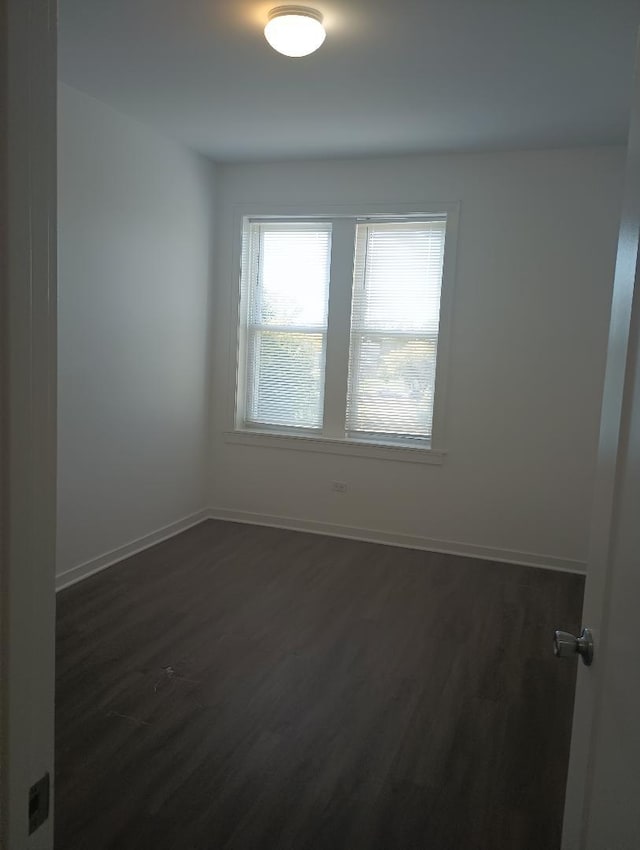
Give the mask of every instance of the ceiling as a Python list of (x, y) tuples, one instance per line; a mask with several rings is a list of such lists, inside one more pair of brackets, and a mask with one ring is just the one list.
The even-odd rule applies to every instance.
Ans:
[(545, 147), (624, 143), (630, 102), (635, 39), (640, 20), (640, 0), (316, 0), (306, 2), (324, 13), (328, 37), (318, 53), (295, 60), (273, 52), (261, 34), (269, 10), (281, 0), (60, 0), (59, 66), (61, 79), (220, 161), (235, 161)]

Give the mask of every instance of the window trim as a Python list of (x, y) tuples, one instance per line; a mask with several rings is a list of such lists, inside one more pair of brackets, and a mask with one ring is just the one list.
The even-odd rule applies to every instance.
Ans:
[(241, 429), (224, 432), (225, 443), (246, 446), (316, 452), (338, 455), (372, 458), (384, 460), (440, 465), (444, 462), (447, 452), (429, 447), (419, 447), (404, 441), (401, 445), (390, 442), (334, 438), (326, 437), (313, 433), (294, 432), (262, 431), (251, 429)]
[[(233, 278), (231, 284), (229, 318), (230, 336), (226, 428), (223, 434), (225, 442), (232, 444), (298, 450), (320, 451), (335, 454), (437, 464), (441, 464), (446, 456), (444, 445), (447, 420), (447, 395), (460, 203), (456, 202), (436, 203), (381, 202), (349, 205), (340, 204), (276, 205), (260, 203), (235, 204), (233, 208), (233, 237), (231, 243)], [(328, 220), (333, 223), (331, 276), (333, 280), (333, 250), (338, 248), (336, 236), (342, 223), (347, 223), (343, 233), (352, 226), (355, 234), (355, 219), (369, 218), (375, 222), (403, 216), (410, 219), (446, 216), (447, 223), (442, 282), (432, 437), (429, 444), (421, 446), (419, 440), (356, 439), (337, 435), (339, 424), (325, 419), (324, 432), (271, 428), (265, 430), (248, 427), (244, 424), (244, 376), (246, 372), (246, 342), (242, 319), (246, 295), (243, 291), (242, 273), (244, 228), (247, 220), (282, 221)], [(328, 336), (332, 319), (350, 324), (350, 315), (344, 316), (344, 305), (334, 302), (332, 309), (330, 288), (328, 315)], [(325, 396), (337, 390), (327, 378), (328, 364), (325, 374)], [(334, 287), (341, 296), (338, 301), (347, 301), (346, 293), (339, 287)], [(348, 289), (348, 300), (350, 305), (352, 285)], [(343, 370), (349, 370), (347, 360)], [(328, 343), (325, 357), (329, 357)]]

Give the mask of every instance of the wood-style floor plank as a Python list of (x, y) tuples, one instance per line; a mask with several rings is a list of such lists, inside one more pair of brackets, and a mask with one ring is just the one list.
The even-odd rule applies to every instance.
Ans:
[(208, 521), (58, 594), (56, 761), (56, 850), (411, 850), (552, 850), (559, 847), (575, 681), (575, 662), (554, 660), (550, 647), (553, 627), (578, 631), (584, 579), (574, 575), (274, 529)]

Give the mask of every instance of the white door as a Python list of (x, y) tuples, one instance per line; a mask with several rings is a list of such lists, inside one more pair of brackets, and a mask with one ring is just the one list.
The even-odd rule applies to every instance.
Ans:
[(563, 836), (563, 850), (638, 850), (640, 846), (640, 666), (639, 645), (640, 603), (640, 288), (638, 255), (640, 224), (640, 72), (637, 68), (630, 130), (622, 215), (616, 266), (602, 413), (597, 479), (593, 513), (583, 624), (594, 631), (595, 655), (592, 667), (579, 666)]

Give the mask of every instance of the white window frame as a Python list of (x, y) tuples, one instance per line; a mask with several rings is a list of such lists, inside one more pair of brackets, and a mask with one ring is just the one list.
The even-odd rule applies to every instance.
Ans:
[[(459, 202), (433, 204), (387, 203), (344, 205), (283, 205), (245, 204), (234, 207), (232, 257), (231, 268), (235, 269), (229, 319), (231, 333), (227, 427), (224, 433), (225, 441), (233, 444), (316, 452), (441, 465), (445, 457), (446, 409), (459, 213)], [(356, 220), (366, 218), (382, 221), (402, 217), (413, 219), (447, 217), (442, 281), (432, 436), (430, 442), (400, 438), (355, 438), (345, 435), (345, 405), (348, 379), (353, 271)], [(246, 336), (247, 294), (242, 272), (243, 235), (248, 220), (296, 221), (329, 220), (332, 224), (332, 244), (324, 393), (324, 431), (289, 428), (255, 429), (244, 424)]]

